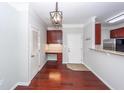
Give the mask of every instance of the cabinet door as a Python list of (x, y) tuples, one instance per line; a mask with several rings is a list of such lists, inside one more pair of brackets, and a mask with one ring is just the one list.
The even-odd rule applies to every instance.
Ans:
[(117, 33), (118, 31), (118, 37), (120, 38), (124, 38), (124, 28), (119, 28), (121, 29), (118, 29)]
[(53, 39), (51, 38), (53, 37), (51, 32), (48, 32), (47, 30), (47, 43), (51, 43)]
[(114, 38), (114, 31), (111, 31), (110, 34), (110, 38)]
[(48, 44), (52, 43), (56, 43), (57, 37), (55, 31), (47, 31), (47, 42)]
[(62, 53), (58, 53), (57, 56), (57, 61), (58, 63), (62, 63)]
[(117, 37), (117, 33), (114, 29), (112, 32), (111, 30), (111, 36), (109, 37), (113, 38), (116, 38)]
[(95, 24), (95, 44), (101, 44), (101, 24)]
[(52, 31), (47, 31), (47, 43), (50, 44), (61, 44), (62, 42), (62, 31), (60, 30), (50, 30)]
[(62, 44), (62, 31), (57, 31), (56, 33), (57, 37), (56, 35), (57, 43)]
[(124, 38), (124, 26), (123, 28), (119, 28), (117, 29), (111, 30), (110, 35), (111, 38)]

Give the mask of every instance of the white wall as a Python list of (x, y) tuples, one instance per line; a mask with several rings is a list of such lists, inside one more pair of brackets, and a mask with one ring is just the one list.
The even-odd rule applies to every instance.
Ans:
[(90, 51), (88, 55), (89, 59), (88, 58), (88, 62), (86, 62), (86, 65), (90, 67), (105, 83), (112, 89), (124, 89), (124, 66), (123, 68), (124, 62), (123, 64), (124, 57), (122, 56), (115, 55), (111, 54), (103, 53), (91, 50), (88, 51)]
[(20, 58), (21, 62), (19, 64), (19, 70), (20, 68), (19, 72), (19, 75), (20, 79), (19, 77), (19, 82), (28, 82), (29, 81), (28, 72), (28, 66), (29, 62), (28, 64), (29, 60), (28, 57), (29, 55), (28, 50), (29, 52), (28, 43), (28, 36), (29, 38), (28, 32), (28, 28), (29, 30), (28, 25), (28, 14), (29, 8), (28, 3), (19, 3), (14, 5), (17, 5), (16, 9), (17, 8), (22, 8), (22, 9), (20, 12), (18, 9), (19, 17), (19, 25), (20, 29), (19, 27), (20, 33), (20, 41), (17, 42), (20, 42), (20, 50), (21, 50), (20, 54), (21, 54)]
[(17, 13), (17, 11), (7, 4), (5, 3), (0, 3), (0, 21), (1, 19), (0, 26), (0, 57), (1, 55), (0, 60), (0, 89), (8, 89), (14, 84), (17, 82), (18, 82), (18, 77), (19, 79), (18, 74), (18, 62), (20, 62), (19, 57), (19, 41), (18, 43), (19, 38), (18, 35), (19, 37), (19, 32), (17, 31), (19, 28), (19, 24), (15, 23), (19, 21)]
[(119, 28), (124, 27), (124, 23), (122, 23), (108, 27), (110, 30), (116, 29)]
[(89, 48), (94, 48), (95, 46), (94, 47), (95, 43), (95, 17), (94, 17), (90, 19), (89, 19), (85, 25), (84, 23), (83, 34), (83, 53), (84, 61), (83, 59), (84, 63), (89, 62), (89, 59), (91, 58), (88, 57), (89, 53), (88, 55), (89, 51)]
[(112, 89), (124, 89), (124, 69), (123, 65), (124, 67), (124, 61), (123, 63), (124, 57), (122, 56), (112, 54), (104, 53), (88, 49), (92, 47), (93, 48), (91, 44), (92, 41), (90, 40), (85, 40), (86, 37), (91, 37), (91, 34), (89, 33), (95, 32), (95, 30), (93, 26), (95, 25), (95, 23), (92, 18), (89, 23), (90, 24), (84, 25), (84, 30), (83, 28), (84, 34), (84, 64), (95, 74), (107, 85)]
[[(26, 34), (25, 29), (26, 28), (25, 23), (26, 25), (25, 17), (23, 13), (17, 10), (13, 7), (11, 6), (7, 3), (0, 3), (0, 21), (1, 19), (0, 28), (0, 57), (0, 79), (1, 83), (0, 85), (0, 89), (9, 89), (13, 86), (23, 78), (26, 80), (28, 78), (26, 78), (21, 75), (25, 73), (22, 73), (24, 72), (27, 74), (27, 69), (23, 69), (24, 70), (23, 72), (21, 71), (22, 69), (22, 63), (26, 63), (27, 62), (26, 53), (26, 42), (25, 38)], [(25, 67), (25, 64), (23, 64), (23, 67)]]
[[(68, 59), (68, 54), (67, 41), (67, 34), (70, 33), (78, 33), (82, 34), (82, 38), (83, 36), (83, 25), (79, 26), (75, 25), (77, 26), (72, 25), (74, 26), (69, 26), (71, 25), (67, 26), (64, 25), (62, 32), (63, 30), (63, 63), (68, 63), (69, 62)], [(83, 42), (82, 43), (83, 45)]]
[(45, 51), (44, 47), (46, 42), (46, 27), (39, 17), (31, 10), (30, 12), (28, 3), (0, 3), (0, 21), (1, 19), (0, 28), (0, 57), (0, 89), (11, 89), (15, 88), (18, 84), (25, 84), (30, 81), (29, 72), (29, 30), (29, 24), (35, 25), (40, 29), (41, 37), (41, 61), (40, 66), (42, 67), (45, 62), (46, 62), (45, 55)]
[[(30, 26), (34, 26), (39, 29), (40, 33), (40, 44), (41, 48), (40, 51), (40, 64), (39, 63), (37, 60), (33, 60), (36, 62), (31, 61), (30, 65), (30, 69), (29, 69), (31, 73), (30, 72), (31, 76), (30, 78), (31, 80), (37, 72), (37, 69), (41, 69), (46, 62), (45, 49), (46, 40), (46, 36), (47, 26), (45, 24), (33, 9), (31, 5), (29, 7), (29, 29), (30, 27)], [(40, 68), (38, 68), (39, 66), (40, 65)], [(29, 31), (31, 31), (30, 29)], [(33, 74), (34, 72), (35, 74)]]

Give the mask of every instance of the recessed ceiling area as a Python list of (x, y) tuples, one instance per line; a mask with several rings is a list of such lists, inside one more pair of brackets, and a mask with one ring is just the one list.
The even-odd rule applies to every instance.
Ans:
[[(119, 13), (124, 11), (124, 3), (122, 2), (58, 2), (58, 4), (59, 10), (63, 12), (63, 24), (81, 24), (85, 23), (88, 19), (94, 16), (98, 17), (97, 18), (96, 20), (97, 22), (101, 22), (102, 24), (107, 25), (107, 23), (105, 22), (108, 18), (113, 16)], [(52, 26), (52, 24), (50, 18), (49, 12), (55, 10), (55, 3), (57, 2), (40, 2), (36, 3), (30, 3), (31, 6), (41, 18), (48, 26)], [(111, 25), (115, 25), (115, 24), (124, 22), (124, 21), (122, 21), (118, 22)]]

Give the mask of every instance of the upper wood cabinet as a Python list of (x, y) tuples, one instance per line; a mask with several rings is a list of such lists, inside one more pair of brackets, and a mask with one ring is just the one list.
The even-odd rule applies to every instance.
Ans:
[(116, 29), (110, 31), (110, 38), (124, 38), (124, 27)]
[(96, 45), (100, 45), (101, 43), (101, 24), (95, 24), (95, 43)]
[(47, 31), (47, 43), (50, 44), (62, 44), (62, 30), (51, 30)]

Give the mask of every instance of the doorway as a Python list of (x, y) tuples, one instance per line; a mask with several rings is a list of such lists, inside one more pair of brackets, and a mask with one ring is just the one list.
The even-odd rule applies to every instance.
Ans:
[(30, 36), (30, 40), (29, 38), (30, 42), (30, 59), (29, 70), (29, 75), (30, 73), (29, 77), (30, 75), (30, 80), (36, 75), (39, 70), (40, 66), (40, 32), (38, 28), (38, 27), (31, 25)]
[(80, 33), (68, 33), (67, 36), (67, 44), (68, 58), (68, 63), (70, 63), (81, 64), (82, 62), (82, 45), (83, 47), (82, 42), (82, 34)]

